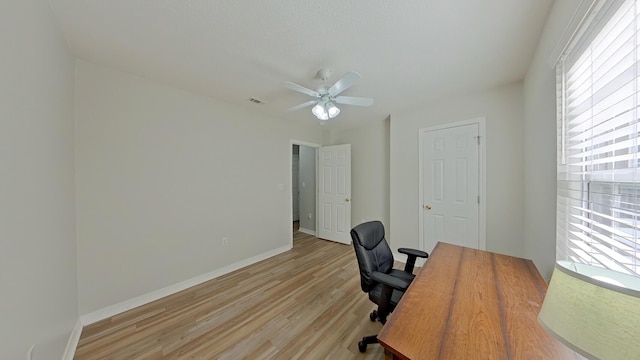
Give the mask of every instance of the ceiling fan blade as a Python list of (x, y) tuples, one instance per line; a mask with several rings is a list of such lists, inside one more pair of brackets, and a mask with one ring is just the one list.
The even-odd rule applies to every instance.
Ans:
[(316, 104), (319, 101), (317, 100), (310, 100), (310, 101), (294, 106), (286, 110), (288, 112), (293, 112), (306, 107)]
[(304, 87), (291, 82), (283, 82), (282, 85), (292, 90), (314, 97), (319, 98), (320, 96), (319, 92)]
[(343, 96), (339, 96), (335, 98), (335, 102), (340, 104), (344, 104), (362, 106), (369, 106), (373, 105), (374, 101), (373, 99), (369, 98), (355, 97)]
[(360, 78), (360, 74), (356, 72), (348, 72), (332, 86), (328, 89), (328, 93), (333, 97), (339, 94), (348, 88), (355, 84), (356, 81)]

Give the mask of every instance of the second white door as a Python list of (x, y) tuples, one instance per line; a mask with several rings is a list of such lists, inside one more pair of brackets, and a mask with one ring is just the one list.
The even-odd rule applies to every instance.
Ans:
[(350, 244), (351, 214), (351, 167), (350, 144), (319, 147), (318, 150), (318, 237), (343, 243)]
[(423, 246), (425, 251), (430, 252), (438, 241), (479, 249), (479, 127), (477, 123), (448, 128), (421, 132), (420, 137), (422, 156), (422, 219), (422, 226)]

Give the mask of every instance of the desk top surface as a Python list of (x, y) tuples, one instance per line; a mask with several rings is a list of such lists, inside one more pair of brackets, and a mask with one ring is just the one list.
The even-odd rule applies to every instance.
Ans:
[(532, 261), (444, 243), (438, 243), (424, 266), (414, 280), (378, 336), (379, 342), (399, 359), (575, 359), (575, 353), (547, 334), (537, 322), (537, 317), (546, 292), (547, 286)]

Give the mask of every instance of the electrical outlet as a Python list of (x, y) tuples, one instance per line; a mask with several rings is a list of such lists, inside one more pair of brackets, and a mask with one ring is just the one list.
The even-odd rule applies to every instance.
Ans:
[(230, 240), (226, 237), (223, 237), (221, 240), (222, 247), (223, 246), (225, 247), (228, 246), (228, 240)]
[(311, 220), (312, 219), (312, 215), (310, 212), (308, 215), (308, 219)]

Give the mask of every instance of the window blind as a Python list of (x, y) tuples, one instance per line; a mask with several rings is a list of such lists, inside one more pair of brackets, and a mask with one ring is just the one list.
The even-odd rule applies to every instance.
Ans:
[(599, 1), (557, 66), (558, 105), (557, 238), (557, 258), (596, 265), (640, 277), (640, 185), (638, 119), (640, 99), (640, 7), (635, 0), (620, 1)]

